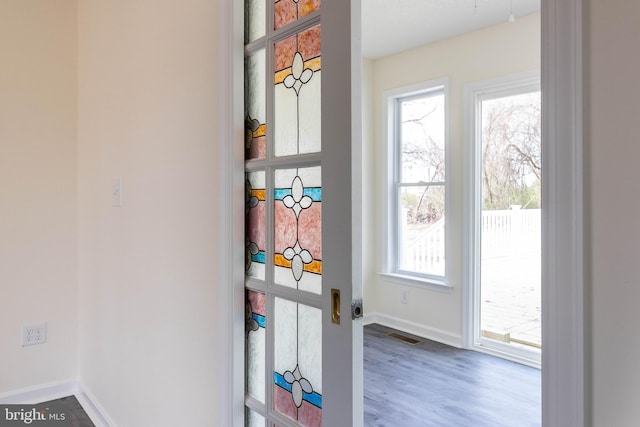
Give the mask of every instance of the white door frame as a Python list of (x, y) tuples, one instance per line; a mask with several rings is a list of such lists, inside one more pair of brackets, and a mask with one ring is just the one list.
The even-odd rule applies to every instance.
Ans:
[(466, 84), (464, 90), (464, 167), (463, 234), (466, 238), (463, 251), (463, 270), (463, 343), (464, 347), (504, 358), (534, 367), (541, 368), (541, 355), (539, 351), (517, 347), (507, 343), (493, 342), (481, 336), (481, 249), (482, 185), (481, 181), (482, 149), (482, 120), (480, 106), (483, 101), (495, 97), (511, 95), (540, 90), (540, 70), (535, 70)]
[[(583, 263), (583, 207), (582, 76), (582, 24), (583, 0), (542, 0), (542, 75), (543, 97), (543, 174), (545, 178), (543, 185), (543, 358), (542, 387), (543, 427), (579, 427), (585, 424), (585, 361)], [(219, 129), (218, 149), (220, 214), (217, 239), (220, 251), (217, 261), (219, 280), (217, 284), (219, 303), (214, 329), (219, 335), (219, 359), (211, 362), (217, 364), (220, 374), (218, 388), (220, 425), (240, 426), (244, 410), (244, 356), (244, 335), (243, 232), (242, 221), (244, 198), (242, 147), (229, 142), (243, 138), (242, 104), (236, 94), (242, 93), (242, 25), (241, 0), (224, 0), (219, 2), (219, 15), (213, 24), (219, 27), (217, 54), (219, 66), (217, 93), (220, 101), (217, 122)]]
[(583, 81), (582, 30), (583, 0), (542, 0), (542, 62), (543, 174), (542, 295), (542, 388), (543, 426), (583, 426), (585, 422), (585, 374), (584, 297), (583, 274), (584, 263), (583, 242), (583, 158), (582, 115), (583, 108), (582, 85)]
[(218, 111), (217, 122), (219, 129), (218, 141), (211, 141), (218, 146), (218, 198), (220, 205), (217, 234), (219, 254), (215, 264), (218, 268), (218, 283), (214, 284), (218, 291), (218, 303), (213, 330), (218, 331), (218, 360), (211, 360), (218, 366), (219, 380), (217, 386), (219, 425), (239, 427), (244, 426), (245, 398), (245, 362), (244, 351), (245, 343), (244, 236), (245, 195), (244, 182), (244, 146), (232, 141), (242, 141), (244, 137), (244, 11), (243, 0), (220, 0), (217, 21), (211, 23), (218, 26), (217, 60), (219, 73), (217, 77)]

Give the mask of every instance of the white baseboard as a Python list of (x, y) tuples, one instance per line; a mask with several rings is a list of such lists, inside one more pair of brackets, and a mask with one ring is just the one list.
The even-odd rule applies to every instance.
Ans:
[(365, 314), (364, 319), (364, 324), (366, 325), (375, 323), (430, 340), (435, 341), (458, 348), (463, 348), (462, 336), (454, 334), (434, 328), (381, 313), (373, 313)]
[(74, 380), (67, 380), (65, 381), (53, 382), (7, 392), (0, 394), (0, 404), (34, 404), (57, 399), (75, 394), (77, 387), (77, 382)]
[(91, 392), (81, 384), (78, 384), (75, 395), (81, 405), (96, 427), (116, 427), (116, 425)]
[(74, 395), (96, 427), (116, 427), (116, 425), (110, 418), (105, 411), (89, 391), (75, 380), (65, 380), (67, 381), (54, 382), (7, 392), (0, 394), (0, 404), (8, 405), (11, 404), (22, 404), (31, 405)]

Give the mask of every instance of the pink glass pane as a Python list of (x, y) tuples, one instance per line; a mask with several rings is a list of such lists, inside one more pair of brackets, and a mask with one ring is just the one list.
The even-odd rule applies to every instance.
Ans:
[(320, 9), (321, 1), (319, 0), (275, 0), (275, 11), (274, 28), (277, 29), (295, 21), (300, 18)]
[(321, 171), (320, 167), (277, 170), (275, 174), (274, 207), (275, 232), (274, 251), (274, 280), (278, 284), (316, 293), (322, 293), (322, 238), (321, 234), (322, 206)]
[(321, 118), (320, 114), (321, 88), (321, 27), (317, 25), (276, 43), (274, 49), (274, 155), (281, 156), (319, 152), (321, 147)]

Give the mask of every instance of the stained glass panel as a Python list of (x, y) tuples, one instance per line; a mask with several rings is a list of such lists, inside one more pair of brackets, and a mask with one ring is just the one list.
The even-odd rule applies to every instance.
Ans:
[(320, 106), (321, 86), (321, 37), (320, 24), (294, 35), (275, 44), (274, 109), (274, 152), (276, 156), (281, 156), (319, 152), (321, 147), (321, 110)]
[(279, 298), (275, 298), (274, 341), (274, 409), (305, 426), (321, 426), (322, 390), (322, 379), (321, 370), (322, 364), (321, 341), (322, 335), (321, 310)]
[(275, 0), (275, 13), (274, 28), (277, 29), (313, 12), (320, 9), (321, 0)]
[(250, 56), (245, 59), (245, 159), (264, 158), (266, 154), (266, 85), (265, 62), (265, 50), (263, 49)]
[(245, 290), (246, 355), (246, 363), (247, 393), (261, 402), (265, 403), (265, 386), (266, 352), (265, 342), (266, 336), (266, 315), (265, 294), (249, 290)]
[(265, 184), (265, 171), (259, 171), (247, 173), (245, 183), (246, 198), (245, 245), (245, 271), (247, 276), (261, 279), (265, 279), (265, 250), (266, 246), (265, 235), (266, 224), (265, 223), (265, 199), (266, 195)]
[(245, 42), (247, 43), (255, 40), (265, 35), (266, 25), (266, 0), (245, 0)]
[(309, 168), (283, 169), (276, 171), (274, 197), (275, 201), (274, 212), (275, 219), (274, 280), (278, 284), (320, 294), (322, 290), (322, 261), (321, 218), (322, 202), (321, 167), (311, 167)]

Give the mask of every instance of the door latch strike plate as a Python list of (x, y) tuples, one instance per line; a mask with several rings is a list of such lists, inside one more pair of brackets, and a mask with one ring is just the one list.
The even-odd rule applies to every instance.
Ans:
[(364, 317), (363, 316), (363, 302), (361, 299), (357, 300), (352, 301), (351, 306), (351, 310), (352, 318), (353, 320)]

